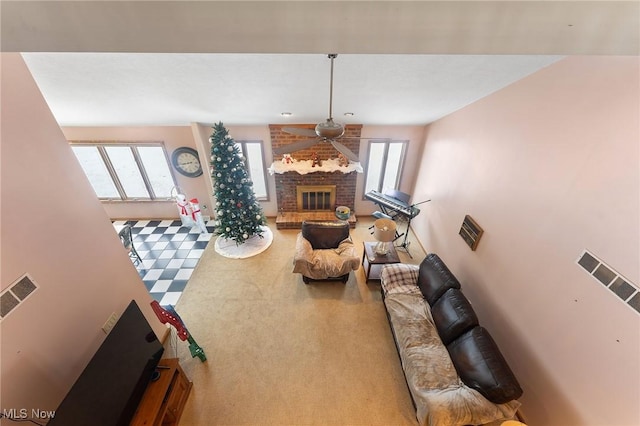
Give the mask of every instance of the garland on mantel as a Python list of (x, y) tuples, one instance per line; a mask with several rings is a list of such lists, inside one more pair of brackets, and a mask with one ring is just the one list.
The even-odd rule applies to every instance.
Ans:
[(345, 166), (340, 166), (338, 159), (328, 159), (323, 161), (321, 166), (313, 166), (313, 160), (294, 160), (290, 163), (284, 163), (281, 161), (275, 161), (268, 169), (270, 175), (277, 174), (282, 174), (288, 172), (296, 172), (302, 175), (317, 172), (324, 172), (329, 173), (338, 171), (347, 174), (352, 172), (363, 173), (363, 169), (360, 162), (349, 162), (349, 164)]

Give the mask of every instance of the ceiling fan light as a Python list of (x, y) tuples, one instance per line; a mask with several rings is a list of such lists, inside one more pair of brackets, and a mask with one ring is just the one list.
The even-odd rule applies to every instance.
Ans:
[(316, 125), (315, 130), (316, 134), (320, 137), (325, 138), (336, 138), (341, 137), (344, 133), (344, 129), (343, 125), (339, 123), (335, 123), (332, 119), (328, 119), (324, 122), (320, 123)]

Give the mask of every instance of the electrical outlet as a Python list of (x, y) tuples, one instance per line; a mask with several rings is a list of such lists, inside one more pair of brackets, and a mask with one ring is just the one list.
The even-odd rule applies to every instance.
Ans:
[(107, 334), (109, 333), (116, 323), (118, 319), (117, 313), (113, 312), (106, 322), (104, 324), (101, 329)]

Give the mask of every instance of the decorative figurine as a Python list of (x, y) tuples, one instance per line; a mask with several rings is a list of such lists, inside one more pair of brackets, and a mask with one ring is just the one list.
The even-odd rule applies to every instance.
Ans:
[(202, 363), (207, 359), (203, 349), (199, 346), (186, 327), (183, 321), (172, 306), (163, 307), (155, 300), (150, 303), (153, 310), (160, 322), (164, 324), (168, 323), (175, 327), (178, 337), (183, 341), (188, 341), (189, 345), (189, 349), (192, 357), (198, 357)]
[(292, 154), (287, 153), (282, 155), (284, 156), (283, 157), (281, 161), (284, 164), (292, 164), (294, 160), (293, 159), (291, 155)]
[(338, 163), (340, 167), (346, 167), (349, 165), (349, 161), (347, 157), (344, 154), (340, 153), (339, 152), (338, 159)]
[(317, 152), (313, 152), (311, 157), (312, 161), (312, 167), (315, 167), (316, 165), (319, 167), (323, 166), (322, 165), (321, 161), (318, 156)]

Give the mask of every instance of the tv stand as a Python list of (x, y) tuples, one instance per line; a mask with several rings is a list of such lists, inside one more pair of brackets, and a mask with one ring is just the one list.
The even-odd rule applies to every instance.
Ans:
[(145, 426), (164, 425), (177, 426), (192, 386), (192, 384), (188, 379), (180, 366), (177, 358), (161, 359), (157, 369), (160, 375), (158, 379), (149, 383), (140, 403), (132, 420), (129, 426)]

